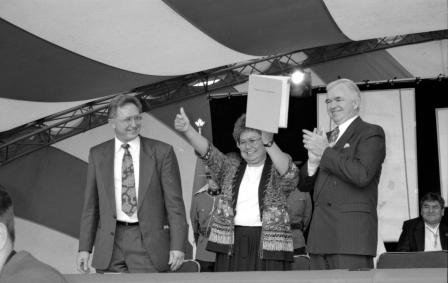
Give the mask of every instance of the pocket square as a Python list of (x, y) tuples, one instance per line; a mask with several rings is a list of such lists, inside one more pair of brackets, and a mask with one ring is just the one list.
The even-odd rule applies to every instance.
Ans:
[(344, 148), (349, 148), (350, 146), (350, 144), (349, 143), (345, 143), (343, 147)]

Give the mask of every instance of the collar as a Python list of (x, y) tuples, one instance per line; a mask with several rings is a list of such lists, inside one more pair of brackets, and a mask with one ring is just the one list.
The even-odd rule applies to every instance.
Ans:
[(12, 250), (6, 259), (4, 263), (4, 265), (6, 265), (16, 253), (16, 251), (14, 250)]
[[(131, 149), (138, 149), (140, 145), (140, 136), (137, 136), (136, 138), (126, 143), (129, 144)], [(124, 143), (116, 137), (115, 138), (115, 153), (118, 153), (121, 148), (122, 150), (122, 147), (121, 147)]]
[(342, 136), (342, 135), (354, 120), (359, 117), (359, 115), (355, 115), (355, 116), (349, 119), (337, 127), (339, 127), (339, 137)]
[(426, 228), (432, 232), (433, 234), (437, 234), (437, 233), (439, 229), (440, 224), (439, 222), (435, 228), (430, 227), (425, 221), (425, 228)]

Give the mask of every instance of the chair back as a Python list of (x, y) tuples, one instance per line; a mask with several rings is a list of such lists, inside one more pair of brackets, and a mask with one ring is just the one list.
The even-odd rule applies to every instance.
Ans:
[(442, 268), (448, 266), (448, 251), (443, 251), (416, 252), (389, 252), (381, 254), (378, 260), (377, 267), (379, 269), (406, 268)]
[(192, 259), (187, 259), (189, 260), (184, 260), (184, 261), (182, 265), (176, 272), (200, 272), (200, 264), (196, 261)]
[(294, 257), (294, 261), (291, 266), (292, 270), (310, 270), (310, 258), (306, 255), (295, 255)]

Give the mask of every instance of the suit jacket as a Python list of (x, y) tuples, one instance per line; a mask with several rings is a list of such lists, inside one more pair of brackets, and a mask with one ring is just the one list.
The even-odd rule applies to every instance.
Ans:
[[(165, 143), (155, 140), (141, 137), (140, 154), (140, 173), (137, 211), (143, 244), (155, 267), (160, 271), (168, 270), (169, 250), (176, 250), (184, 251), (184, 247), (187, 237), (187, 228), (185, 210), (182, 196), (180, 176), (177, 160), (172, 147)], [(79, 251), (92, 251), (93, 245), (95, 248), (92, 263), (93, 267), (106, 270), (110, 262), (114, 244), (114, 235), (116, 227), (116, 208), (114, 188), (114, 157), (115, 141), (113, 139), (94, 147), (90, 151), (84, 203), (81, 220), (79, 246)]]
[[(402, 230), (397, 247), (397, 252), (407, 252), (424, 251), (425, 245), (425, 228), (424, 221), (421, 217), (417, 217), (406, 221), (404, 221)], [(442, 221), (439, 227), (439, 234), (441, 246), (443, 250), (448, 250), (448, 225)]]
[(20, 251), (12, 256), (8, 262), (4, 265), (2, 270), (0, 274), (0, 282), (5, 283), (65, 283), (67, 282), (63, 276), (57, 270), (50, 266), (40, 261), (35, 258), (29, 253), (25, 251)]
[(376, 254), (378, 229), (377, 210), (378, 188), (382, 164), (385, 158), (385, 137), (383, 129), (379, 126), (367, 123), (358, 117), (350, 125), (334, 146), (325, 150), (322, 156), (318, 171), (312, 176), (308, 176), (308, 168), (306, 163), (302, 168), (300, 174), (299, 190), (310, 191), (314, 188), (314, 208), (308, 238), (307, 249), (309, 253), (320, 254), (343, 254), (366, 255), (374, 256)]

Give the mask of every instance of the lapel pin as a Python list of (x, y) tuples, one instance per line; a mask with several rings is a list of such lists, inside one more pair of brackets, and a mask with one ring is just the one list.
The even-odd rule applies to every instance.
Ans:
[(345, 144), (344, 144), (343, 148), (348, 148), (351, 146), (349, 145), (351, 144), (347, 143)]

